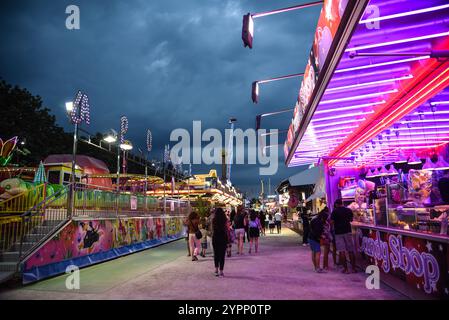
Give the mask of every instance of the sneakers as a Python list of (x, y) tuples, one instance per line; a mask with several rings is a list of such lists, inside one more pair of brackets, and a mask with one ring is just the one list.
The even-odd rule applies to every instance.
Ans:
[(304, 247), (309, 245), (307, 243), (303, 243), (302, 246), (304, 246)]
[(219, 275), (218, 271), (215, 271), (215, 276), (218, 277), (219, 277)]
[(198, 261), (198, 258), (195, 256), (193, 256), (192, 259), (192, 261)]
[(314, 270), (316, 271), (314, 272), (319, 273), (324, 273), (326, 272), (322, 270), (324, 269), (318, 268)]
[(220, 278), (224, 277), (224, 274), (222, 270), (219, 275)]

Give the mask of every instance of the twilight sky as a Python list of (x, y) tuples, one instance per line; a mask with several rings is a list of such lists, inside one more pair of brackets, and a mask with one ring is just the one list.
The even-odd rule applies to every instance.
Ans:
[[(153, 132), (153, 149), (151, 157), (160, 159), (173, 129), (184, 128), (192, 132), (192, 120), (202, 120), (202, 129), (215, 128), (222, 131), (229, 127), (228, 118), (237, 117), (236, 128), (254, 128), (255, 116), (260, 113), (294, 107), (301, 79), (292, 79), (261, 85), (260, 102), (255, 106), (250, 100), (251, 81), (304, 71), (320, 9), (316, 7), (256, 19), (254, 46), (252, 50), (243, 47), (241, 39), (242, 16), (248, 12), (253, 13), (286, 7), (301, 3), (297, 0), (258, 1), (254, 0), (70, 0), (2, 0), (0, 4), (0, 34), (3, 42), (0, 48), (0, 78), (11, 84), (27, 88), (31, 93), (42, 97), (45, 105), (56, 115), (58, 123), (68, 131), (73, 130), (65, 117), (64, 102), (72, 99), (78, 88), (88, 93), (91, 105), (91, 125), (84, 128), (91, 132), (104, 132), (111, 127), (118, 128), (120, 115), (127, 115), (129, 119), (128, 139), (137, 147), (144, 149), (147, 127)], [(299, 171), (299, 168), (286, 169), (282, 147), (285, 138), (285, 134), (279, 136), (279, 170), (274, 176), (259, 176), (259, 165), (233, 165), (231, 179), (234, 184), (250, 195), (256, 195), (260, 189), (260, 179), (264, 179), (266, 188), (270, 177), (272, 189), (283, 179)], [(65, 26), (67, 5), (79, 5), (81, 19), (80, 30), (68, 30)], [(263, 119), (262, 127), (283, 130), (288, 128), (293, 113)], [(193, 165), (193, 173), (206, 172), (213, 167), (221, 173), (220, 166)]]

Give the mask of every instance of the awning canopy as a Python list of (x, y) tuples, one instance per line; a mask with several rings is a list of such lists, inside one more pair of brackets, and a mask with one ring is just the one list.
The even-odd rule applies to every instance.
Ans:
[[(389, 1), (381, 0), (370, 0), (369, 7), (352, 29), (344, 32), (353, 33), (342, 52), (328, 52), (341, 57), (328, 79), (316, 84), (321, 88), (312, 88), (313, 93), (324, 92), (320, 94), (311, 94), (311, 99), (301, 104), (303, 85), (299, 97), (286, 147), (287, 165), (292, 166), (318, 162), (320, 158), (328, 158), (330, 166), (385, 164), (393, 162), (401, 150), (407, 156), (413, 153), (424, 155), (427, 150), (434, 150), (449, 143), (449, 61), (446, 54), (449, 49), (449, 4), (443, 0), (414, 1), (410, 0)], [(324, 32), (319, 35), (317, 42), (332, 40)], [(374, 18), (372, 8), (378, 8), (380, 14)]]
[(290, 186), (294, 187), (295, 186), (312, 185), (316, 184), (318, 180), (320, 177), (320, 173), (322, 170), (322, 166), (316, 166), (318, 167), (313, 167), (300, 172), (292, 176), (288, 179)]

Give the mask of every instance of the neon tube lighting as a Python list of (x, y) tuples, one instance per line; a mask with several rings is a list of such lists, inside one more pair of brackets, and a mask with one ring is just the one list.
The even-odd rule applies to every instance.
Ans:
[(313, 123), (316, 122), (332, 120), (350, 117), (362, 116), (375, 113), (374, 112), (374, 110), (371, 110), (366, 112), (350, 113), (344, 114), (346, 113), (344, 113), (340, 115), (333, 116), (315, 119), (314, 118), (311, 122)]
[(345, 50), (345, 52), (349, 52), (353, 51), (366, 49), (375, 48), (392, 45), (405, 43), (422, 40), (430, 39), (447, 36), (449, 35), (449, 31), (445, 32), (415, 37), (397, 40), (380, 43), (374, 44), (364, 45), (356, 47), (349, 48)]
[(348, 110), (358, 109), (366, 107), (374, 106), (386, 103), (386, 101), (384, 100), (382, 100), (378, 102), (369, 103), (365, 104), (361, 104), (352, 106), (337, 108), (321, 110), (315, 112), (315, 114), (321, 114), (335, 112), (343, 111)]
[(314, 128), (331, 127), (335, 125), (344, 124), (351, 124), (355, 122), (362, 122), (366, 120), (366, 118), (363, 118), (359, 119), (355, 119), (343, 121), (334, 122), (330, 123), (317, 125), (313, 125)]
[(321, 100), (320, 105), (328, 104), (338, 102), (349, 101), (366, 98), (375, 97), (386, 94), (394, 93), (398, 92), (398, 89), (395, 89), (391, 90), (373, 93), (363, 95), (346, 97), (342, 98), (335, 99), (322, 101)]
[(419, 114), (428, 115), (434, 115), (449, 114), (449, 111), (447, 110), (443, 111), (441, 111), (431, 112), (432, 111), (426, 112), (416, 112), (412, 114), (414, 115), (421, 115)]
[(440, 105), (448, 105), (449, 103), (449, 101), (433, 101), (435, 102), (431, 102), (429, 103), (433, 106)]
[[(359, 127), (357, 126), (343, 126), (341, 127), (335, 127), (330, 129), (320, 130), (316, 131), (311, 128), (308, 129), (305, 134), (306, 136), (308, 133), (308, 132), (312, 132), (315, 134), (330, 132), (333, 132), (348, 129), (353, 129)], [(309, 133), (311, 134), (313, 133)]]
[[(397, 113), (401, 116), (405, 115), (409, 111), (408, 108), (404, 108), (404, 105), (414, 100), (416, 96), (418, 96), (427, 89), (427, 92), (431, 92), (442, 84), (449, 80), (449, 76), (447, 76), (441, 80), (437, 84), (433, 83), (440, 78), (445, 75), (445, 73), (449, 72), (449, 68), (441, 73), (424, 86), (414, 93), (408, 99), (402, 103), (394, 110), (389, 114), (393, 114)], [(361, 135), (359, 141), (365, 139), (365, 137), (369, 136), (373, 130), (378, 130), (378, 125), (372, 127)], [(353, 145), (358, 142), (354, 142), (349, 145), (345, 146), (343, 150), (339, 151), (336, 156), (339, 156), (348, 152), (346, 151), (351, 149)], [(388, 127), (393, 124), (394, 121), (390, 120), (385, 123), (381, 124), (383, 128), (384, 127)], [(428, 88), (433, 85), (434, 87)]]
[(424, 13), (431, 12), (444, 9), (449, 8), (449, 4), (444, 4), (446, 5), (443, 5), (432, 7), (405, 12), (384, 16), (378, 17), (362, 20), (360, 20), (359, 24), (371, 23), (372, 22), (387, 20), (397, 18), (414, 15)]
[(401, 121), (400, 123), (402, 124), (411, 123), (421, 123), (421, 122), (425, 123), (441, 122), (449, 122), (449, 119), (424, 119), (422, 120)]
[[(406, 66), (401, 66), (394, 68), (377, 70), (363, 73), (356, 75), (359, 77), (367, 77), (371, 78), (373, 76), (383, 75), (386, 74), (390, 76), (393, 74), (398, 74), (396, 73), (405, 74), (409, 74), (411, 69), (408, 65)], [(331, 84), (335, 83), (333, 82), (338, 82), (349, 79), (354, 80), (354, 74), (349, 74), (351, 75), (342, 75), (335, 77), (334, 76), (331, 80)]]
[(413, 75), (410, 74), (405, 76), (397, 78), (387, 79), (369, 82), (344, 86), (334, 88), (330, 88), (326, 90), (325, 94), (329, 92), (333, 92), (335, 91), (353, 88), (365, 87), (370, 86), (386, 83), (389, 83), (397, 81), (409, 79), (413, 78)]
[(365, 69), (379, 67), (386, 66), (394, 64), (409, 62), (421, 60), (428, 59), (430, 58), (430, 54), (429, 56), (425, 56), (409, 58), (405, 59), (396, 60), (385, 62), (373, 64), (368, 64), (360, 66), (341, 69), (337, 69), (334, 73), (340, 73)]
[(336, 132), (324, 135), (312, 134), (307, 135), (309, 138), (318, 140), (322, 138), (328, 137), (332, 137), (346, 135), (353, 133), (353, 131), (344, 131), (342, 132)]

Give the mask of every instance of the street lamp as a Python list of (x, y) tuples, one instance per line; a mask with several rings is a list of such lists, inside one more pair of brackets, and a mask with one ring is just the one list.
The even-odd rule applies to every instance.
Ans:
[(287, 79), (299, 77), (304, 76), (304, 73), (295, 73), (297, 74), (292, 74), (278, 77), (260, 80), (254, 81), (252, 84), (252, 93), (251, 95), (253, 103), (258, 103), (259, 99), (259, 84), (260, 84), (277, 81)]
[(254, 36), (254, 19), (260, 17), (286, 12), (309, 7), (322, 4), (323, 0), (317, 1), (299, 5), (289, 7), (270, 11), (266, 12), (257, 13), (253, 14), (249, 13), (243, 16), (242, 37), (244, 47), (249, 47), (251, 50)]
[(80, 91), (78, 91), (74, 101), (69, 101), (65, 103), (66, 110), (70, 120), (72, 124), (74, 124), (73, 148), (72, 153), (71, 180), (70, 188), (70, 192), (68, 200), (68, 214), (70, 218), (73, 214), (74, 204), (74, 189), (76, 170), (75, 172), (76, 164), (76, 158), (78, 135), (78, 128), (81, 123), (84, 122), (88, 125), (90, 124), (90, 108), (88, 96)]
[(231, 167), (233, 155), (233, 138), (234, 124), (237, 120), (238, 119), (231, 117), (233, 118), (230, 118), (228, 123), (231, 125), (230, 136), (228, 148), (228, 159), (227, 174), (227, 178), (230, 184)]

